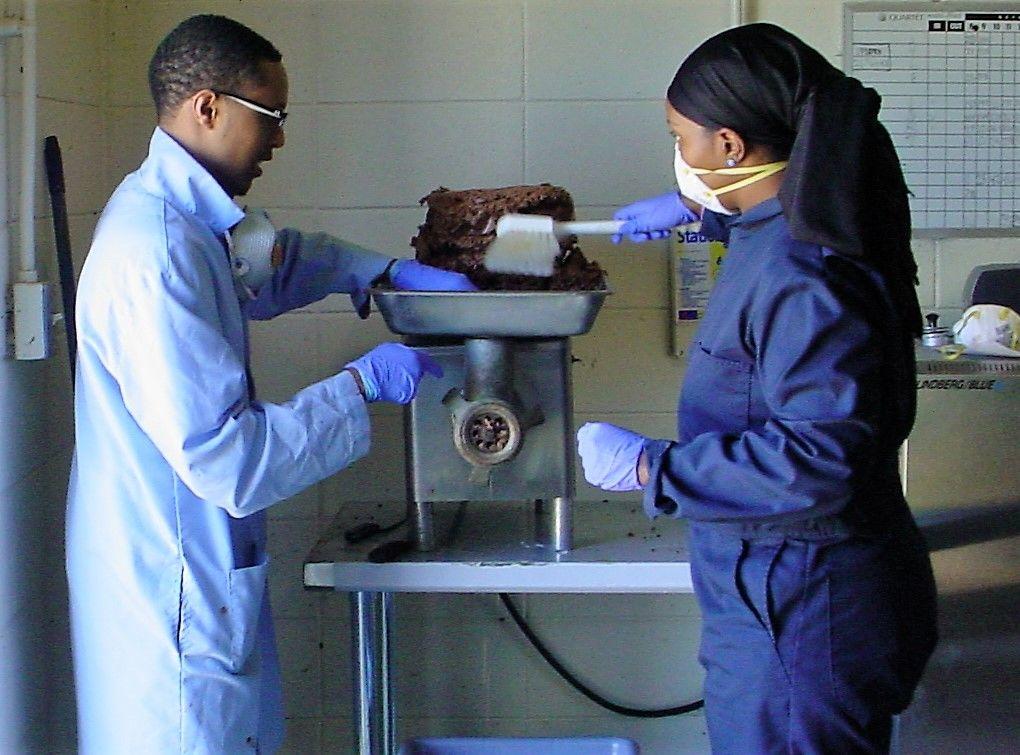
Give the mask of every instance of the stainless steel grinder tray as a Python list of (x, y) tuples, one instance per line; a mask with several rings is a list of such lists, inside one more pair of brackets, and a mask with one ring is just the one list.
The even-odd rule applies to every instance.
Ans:
[(465, 337), (520, 338), (563, 337), (583, 334), (590, 330), (609, 290), (579, 291), (500, 291), (454, 292), (410, 291), (373, 288), (369, 290), (390, 330), (397, 334)]

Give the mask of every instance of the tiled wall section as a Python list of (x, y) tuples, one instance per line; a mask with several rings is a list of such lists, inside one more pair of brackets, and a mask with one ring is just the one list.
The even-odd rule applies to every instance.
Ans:
[[(268, 207), (277, 223), (333, 233), (394, 254), (410, 255), (409, 240), (425, 215), (417, 200), (439, 185), (455, 188), (551, 180), (572, 190), (581, 217), (602, 217), (624, 201), (664, 190), (673, 180), (660, 96), (682, 57), (701, 39), (728, 24), (729, 4), (720, 0), (290, 0), (48, 0), (51, 53), (41, 67), (56, 87), (41, 107), (64, 141), (77, 253), (82, 255), (94, 212), (121, 176), (142, 159), (153, 121), (143, 74), (155, 42), (178, 21), (196, 12), (222, 12), (270, 36), (283, 52), (292, 85), (287, 142), (247, 201)], [(604, 714), (566, 688), (524, 643), (494, 598), (479, 596), (398, 598), (397, 676), (401, 735), (614, 734), (633, 736), (651, 754), (708, 751), (700, 715), (641, 722)], [(403, 486), (401, 417), (393, 408), (373, 407), (373, 455), (272, 511), (273, 589), (285, 677), (290, 729), (288, 753), (347, 752), (351, 739), (348, 621), (344, 597), (305, 592), (301, 587), (301, 560), (335, 511), (401, 497)], [(607, 268), (614, 292), (591, 334), (574, 340), (576, 420), (607, 419), (659, 437), (673, 434), (675, 398), (684, 363), (670, 356), (667, 249), (662, 245), (612, 245), (592, 239), (583, 248)], [(532, 597), (520, 599), (530, 620), (558, 651), (603, 693), (633, 704), (666, 705), (697, 694), (701, 673), (696, 663), (697, 611), (690, 597)], [(390, 336), (378, 315), (359, 322), (345, 298), (337, 296), (253, 329), (254, 370), (264, 398), (280, 401)], [(999, 240), (916, 242), (923, 307), (954, 318), (964, 277), (974, 263), (1019, 260), (1016, 244)], [(803, 36), (839, 63), (842, 2), (763, 0), (744, 4), (760, 19), (776, 21)], [(624, 526), (633, 513), (633, 496), (622, 496), (620, 505), (607, 504), (606, 517)], [(579, 496), (600, 501), (604, 495), (579, 481)], [(106, 74), (101, 83), (88, 74), (98, 63)]]
[[(74, 752), (74, 709), (67, 622), (67, 606), (61, 538), (66, 487), (72, 441), (69, 372), (62, 328), (53, 329), (54, 357), (46, 361), (24, 362), (0, 359), (0, 602), (0, 623), (4, 628), (0, 649), (0, 744), (1, 752)], [(56, 134), (63, 148), (72, 246), (81, 260), (98, 211), (110, 191), (102, 176), (106, 160), (105, 87), (101, 73), (107, 65), (101, 33), (105, 19), (105, 0), (43, 0), (37, 4), (38, 51), (37, 134), (41, 154), (42, 136)], [(20, 38), (3, 40), (5, 121), (9, 226), (5, 227), (13, 254), (10, 268), (0, 260), (0, 291), (6, 293), (15, 269), (23, 225), (20, 215), (23, 93)], [(56, 271), (51, 216), (40, 154), (36, 167), (35, 232), (41, 279), (54, 281)], [(23, 8), (19, 0), (0, 3), (5, 18), (21, 18)]]
[[(570, 188), (582, 217), (603, 217), (628, 199), (661, 191), (672, 183), (660, 94), (682, 53), (727, 19), (725, 3), (631, 2), (440, 2), (317, 3), (310, 7), (319, 44), (290, 47), (280, 39), (294, 89), (289, 142), (249, 200), (270, 206), (277, 221), (331, 232), (394, 254), (411, 255), (409, 241), (425, 214), (417, 200), (439, 185), (455, 188), (549, 181)], [(637, 723), (603, 712), (565, 686), (523, 640), (493, 596), (405, 596), (398, 599), (397, 684), (400, 735), (633, 735), (650, 752), (703, 752), (707, 749), (702, 716)], [(337, 509), (404, 495), (402, 422), (399, 410), (373, 408), (373, 455), (273, 513), (276, 563), (274, 596), (287, 675), (292, 751), (336, 751), (349, 742), (351, 725), (347, 602), (341, 595), (308, 595), (299, 590), (300, 563), (310, 543)], [(671, 436), (681, 363), (669, 355), (668, 262), (664, 245), (617, 246), (592, 238), (582, 248), (607, 267), (614, 291), (591, 334), (573, 341), (576, 420), (608, 419), (656, 436)], [(529, 618), (558, 652), (600, 691), (635, 705), (666, 705), (697, 696), (702, 673), (694, 660), (698, 635), (692, 597), (549, 597), (520, 599)], [(265, 394), (282, 400), (309, 381), (328, 374), (388, 335), (378, 315), (361, 323), (342, 297), (332, 297), (302, 313), (255, 327), (256, 376)], [(580, 496), (600, 500), (606, 497), (579, 479)], [(607, 517), (633, 517), (627, 505), (607, 507)], [(313, 63), (300, 59), (315, 48)]]

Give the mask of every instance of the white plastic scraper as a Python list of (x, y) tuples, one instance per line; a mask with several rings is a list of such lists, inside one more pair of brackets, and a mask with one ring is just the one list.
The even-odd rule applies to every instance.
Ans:
[(555, 259), (560, 253), (559, 239), (571, 235), (611, 235), (618, 232), (624, 221), (556, 221), (550, 216), (527, 214), (505, 214), (496, 223), (496, 237), (486, 250), (484, 266), (491, 272), (550, 277), (553, 273)]

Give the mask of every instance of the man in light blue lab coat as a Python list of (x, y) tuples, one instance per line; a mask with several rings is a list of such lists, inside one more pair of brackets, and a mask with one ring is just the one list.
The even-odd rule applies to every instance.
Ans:
[(472, 290), (467, 278), (406, 260), (396, 261), (334, 238), (285, 230), (275, 236), (277, 260), (270, 279), (256, 286), (235, 277), (231, 231), (246, 216), (232, 198), (245, 194), (274, 150), (282, 146), (288, 83), (278, 50), (250, 29), (220, 16), (197, 16), (182, 23), (161, 42), (150, 64), (149, 79), (159, 118), (146, 161), (117, 188), (101, 217), (80, 281), (77, 312), (76, 450), (68, 500), (67, 553), (80, 746), (83, 753), (211, 753), (272, 752), (283, 742), (281, 688), (267, 594), (266, 509), (352, 463), (369, 451), (368, 401), (409, 402), (425, 373), (439, 374), (438, 364), (397, 343), (384, 344), (278, 405), (257, 400), (250, 377), (246, 320), (265, 319), (337, 292), (350, 293), (362, 315), (367, 316), (367, 288), (385, 274), (397, 289)]

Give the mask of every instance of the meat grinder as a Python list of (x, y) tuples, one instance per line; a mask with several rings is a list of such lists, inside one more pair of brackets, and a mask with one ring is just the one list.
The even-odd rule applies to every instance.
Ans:
[(574, 452), (569, 337), (589, 331), (608, 291), (562, 292), (415, 292), (378, 290), (372, 292), (391, 331), (411, 336), (407, 344), (426, 353), (442, 365), (443, 378), (422, 380), (416, 397), (405, 410), (405, 455), (410, 536), (419, 550), (431, 550), (438, 544), (432, 505), (442, 502), (492, 503), (507, 502), (534, 502), (536, 545), (564, 552), (572, 547), (571, 506), (574, 496)]

